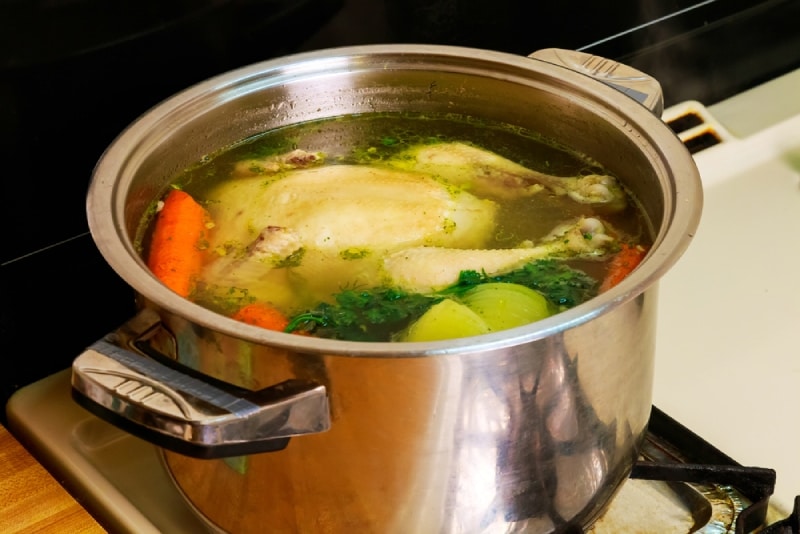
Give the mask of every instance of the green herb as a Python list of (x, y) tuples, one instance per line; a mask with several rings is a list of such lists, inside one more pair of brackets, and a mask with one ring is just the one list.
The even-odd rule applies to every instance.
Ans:
[(587, 300), (597, 294), (598, 282), (580, 270), (574, 269), (556, 260), (545, 259), (529, 263), (521, 268), (502, 275), (491, 276), (472, 270), (461, 271), (457, 283), (437, 293), (426, 295), (407, 292), (397, 288), (349, 289), (336, 294), (334, 303), (320, 303), (313, 309), (295, 316), (286, 328), (286, 332), (303, 331), (322, 337), (358, 341), (390, 341), (393, 335), (403, 330), (420, 317), (431, 307), (445, 298), (457, 298), (479, 284), (502, 282), (519, 284), (538, 291), (559, 310), (570, 308)]
[(353, 260), (362, 259), (370, 255), (370, 249), (364, 248), (351, 247), (347, 249), (340, 251), (339, 256), (344, 260)]
[(278, 261), (274, 262), (274, 266), (277, 268), (283, 268), (296, 267), (300, 265), (305, 254), (306, 250), (305, 248), (299, 248), (294, 252), (284, 258), (282, 258)]
[(521, 268), (504, 274), (492, 276), (474, 271), (462, 271), (456, 284), (442, 291), (441, 294), (459, 295), (479, 284), (494, 282), (503, 282), (520, 284), (540, 292), (551, 302), (563, 310), (581, 303), (597, 295), (598, 281), (582, 271), (570, 267), (564, 263), (551, 259), (543, 259), (528, 263)]
[(247, 289), (234, 287), (225, 287), (200, 283), (195, 291), (194, 300), (199, 304), (227, 316), (231, 315), (240, 308), (255, 301), (254, 297), (250, 295)]
[(423, 314), (430, 306), (440, 301), (441, 297), (406, 292), (396, 288), (378, 288), (361, 290), (345, 290), (335, 295), (335, 304), (321, 303), (314, 309), (294, 317), (286, 329), (287, 333), (300, 330), (312, 332), (317, 336), (358, 341), (378, 341), (390, 339), (392, 333), (400, 330)]

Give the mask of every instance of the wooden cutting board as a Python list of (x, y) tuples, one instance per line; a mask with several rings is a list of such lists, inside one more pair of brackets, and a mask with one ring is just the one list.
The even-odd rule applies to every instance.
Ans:
[(5, 533), (67, 532), (72, 533), (101, 533), (106, 532), (92, 517), (22, 446), (4, 427), (0, 425), (0, 532)]

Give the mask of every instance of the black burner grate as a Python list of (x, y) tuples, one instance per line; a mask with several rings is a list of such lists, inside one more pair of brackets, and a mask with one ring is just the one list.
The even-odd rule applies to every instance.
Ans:
[(800, 534), (800, 496), (795, 501), (794, 511), (788, 518), (765, 527), (766, 516), (770, 497), (774, 491), (776, 474), (772, 469), (742, 466), (657, 408), (653, 406), (649, 426), (649, 438), (668, 444), (683, 456), (670, 462), (642, 459), (635, 464), (630, 478), (688, 483), (729, 485), (741, 492), (751, 503), (739, 513), (735, 523), (736, 534), (744, 534), (757, 531), (766, 534)]

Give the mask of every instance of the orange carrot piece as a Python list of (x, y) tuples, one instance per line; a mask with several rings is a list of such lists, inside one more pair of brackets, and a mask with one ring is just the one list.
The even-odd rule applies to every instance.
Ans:
[(232, 317), (236, 320), (263, 328), (273, 330), (282, 331), (288, 326), (289, 322), (288, 318), (281, 312), (275, 308), (265, 303), (254, 303), (246, 305), (238, 310)]
[(165, 197), (163, 207), (159, 213), (154, 228), (147, 265), (156, 277), (174, 292), (184, 297), (190, 294), (203, 263), (203, 252), (199, 245), (205, 237), (209, 217), (205, 209), (188, 194), (180, 190), (173, 190)]
[(599, 291), (602, 292), (612, 288), (620, 282), (638, 266), (647, 253), (647, 249), (640, 245), (631, 245), (623, 243), (619, 252), (611, 260), (607, 274), (600, 287)]

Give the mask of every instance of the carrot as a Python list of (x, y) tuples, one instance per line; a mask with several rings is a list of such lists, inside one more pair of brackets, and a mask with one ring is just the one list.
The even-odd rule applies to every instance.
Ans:
[(151, 242), (147, 265), (156, 277), (170, 289), (185, 298), (190, 294), (203, 263), (203, 252), (200, 246), (205, 237), (209, 217), (205, 209), (188, 194), (180, 190), (173, 190), (165, 197), (163, 207), (157, 217)]
[(232, 317), (236, 320), (263, 328), (272, 330), (283, 331), (288, 326), (289, 322), (288, 318), (281, 312), (275, 308), (265, 303), (252, 303), (240, 308)]
[(620, 282), (638, 266), (646, 254), (648, 249), (640, 245), (631, 245), (623, 243), (618, 253), (611, 260), (606, 276), (601, 285), (599, 291), (602, 292), (612, 288)]

